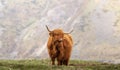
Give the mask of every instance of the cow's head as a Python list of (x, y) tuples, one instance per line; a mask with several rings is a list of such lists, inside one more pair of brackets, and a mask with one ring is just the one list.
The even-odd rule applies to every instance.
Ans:
[(49, 35), (53, 37), (55, 43), (56, 41), (61, 42), (63, 40), (64, 34), (68, 34), (72, 32), (73, 31), (72, 29), (69, 33), (65, 33), (60, 29), (54, 29), (53, 31), (49, 30), (48, 26), (46, 25), (47, 30), (49, 31)]

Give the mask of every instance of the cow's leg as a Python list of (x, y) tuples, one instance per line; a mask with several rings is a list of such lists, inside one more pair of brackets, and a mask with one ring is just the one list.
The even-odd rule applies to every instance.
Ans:
[(62, 43), (61, 42), (61, 46), (58, 48), (59, 52), (57, 59), (58, 63), (58, 65), (62, 65), (63, 64), (64, 52), (64, 48)]
[(62, 60), (60, 60), (59, 58), (57, 59), (58, 65), (62, 65)]
[(65, 60), (64, 59), (62, 63), (63, 63), (64, 66), (65, 64)]
[(62, 54), (61, 52), (57, 58), (58, 65), (62, 65), (63, 63), (63, 54), (64, 56), (63, 51)]
[(55, 58), (51, 58), (52, 62), (52, 65), (55, 65)]
[(68, 61), (69, 61), (67, 58), (65, 65), (67, 66), (68, 65)]
[(62, 65), (62, 59), (63, 61), (62, 57), (64, 57), (60, 54), (57, 58), (57, 61), (58, 65)]
[(63, 61), (63, 64), (67, 66), (69, 61), (69, 59), (67, 59)]

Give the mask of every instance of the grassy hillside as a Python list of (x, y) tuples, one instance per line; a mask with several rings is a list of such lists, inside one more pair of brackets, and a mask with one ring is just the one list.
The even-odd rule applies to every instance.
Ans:
[(120, 70), (120, 64), (115, 64), (117, 65), (113, 64), (110, 64), (97, 62), (89, 61), (83, 61), (75, 60), (71, 60), (69, 66), (59, 66), (55, 65), (55, 66), (50, 65), (50, 60), (0, 60), (0, 70)]

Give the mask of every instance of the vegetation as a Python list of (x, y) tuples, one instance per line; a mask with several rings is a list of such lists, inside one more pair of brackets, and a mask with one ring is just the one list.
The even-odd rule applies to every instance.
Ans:
[(110, 64), (97, 62), (91, 61), (85, 61), (75, 60), (71, 60), (69, 66), (60, 66), (54, 65), (53, 67), (50, 63), (50, 60), (46, 60), (48, 59), (44, 60), (0, 60), (0, 70), (120, 70), (120, 64)]

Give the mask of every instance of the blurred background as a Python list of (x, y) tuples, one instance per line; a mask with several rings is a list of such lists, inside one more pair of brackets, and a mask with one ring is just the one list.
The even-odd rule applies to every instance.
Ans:
[(74, 42), (74, 44), (71, 59), (86, 60), (92, 60), (104, 62), (116, 63), (120, 63), (120, 0), (0, 0), (0, 59), (40, 59), (49, 58), (47, 51), (46, 44), (49, 36), (46, 28), (45, 25), (48, 25), (49, 29), (53, 30), (54, 29), (59, 28), (63, 29), (64, 32), (68, 32), (72, 29), (75, 29), (74, 30), (71, 34), (73, 38)]

